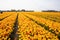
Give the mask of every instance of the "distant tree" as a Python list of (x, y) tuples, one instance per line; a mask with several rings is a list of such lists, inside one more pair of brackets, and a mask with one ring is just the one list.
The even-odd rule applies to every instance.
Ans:
[(0, 10), (0, 14), (2, 14), (4, 12)]
[(4, 13), (2, 12), (1, 10), (0, 14)]
[(24, 12), (25, 12), (25, 9), (20, 10)]
[(21, 10), (16, 10), (19, 11)]
[(26, 12), (35, 12), (33, 10), (29, 10)]
[(11, 11), (17, 11), (15, 9), (11, 9)]

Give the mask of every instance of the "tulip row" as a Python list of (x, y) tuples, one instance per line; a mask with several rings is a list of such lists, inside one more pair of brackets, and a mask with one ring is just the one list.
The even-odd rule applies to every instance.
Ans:
[[(13, 30), (15, 28), (13, 28), (16, 18), (17, 14), (15, 13), (10, 16), (1, 21), (0, 22), (0, 40), (7, 40), (7, 39)], [(10, 12), (10, 14), (11, 14), (11, 13)], [(9, 39), (10, 39), (10, 38), (9, 37)]]
[(14, 13), (12, 12), (3, 12), (3, 14), (0, 14), (0, 20)]
[(18, 30), (17, 34), (19, 35), (19, 40), (58, 40), (57, 36), (56, 36), (52, 33), (46, 30), (42, 27), (30, 19), (28, 18), (24, 15), (26, 13), (23, 12), (19, 14), (18, 19), (19, 25), (18, 26)]
[(31, 18), (37, 22), (43, 24), (42, 26), (44, 26), (50, 31), (51, 31), (57, 35), (60, 35), (60, 23), (51, 21), (52, 20), (48, 20), (44, 18), (31, 15), (26, 13), (25, 15)]

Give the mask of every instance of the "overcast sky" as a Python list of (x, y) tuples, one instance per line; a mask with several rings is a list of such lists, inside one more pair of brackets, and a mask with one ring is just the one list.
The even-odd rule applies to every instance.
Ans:
[(0, 0), (0, 10), (5, 10), (14, 9), (18, 10), (16, 9), (24, 9), (28, 10), (26, 9), (30, 10), (28, 9), (33, 10), (38, 10), (36, 11), (43, 10), (49, 10), (47, 9), (54, 10), (60, 10), (60, 0)]

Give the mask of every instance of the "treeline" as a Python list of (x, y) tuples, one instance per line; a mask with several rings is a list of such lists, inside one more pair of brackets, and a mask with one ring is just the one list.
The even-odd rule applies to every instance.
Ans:
[(60, 11), (54, 10), (42, 10), (42, 12), (60, 12)]
[(10, 10), (3, 10), (5, 11), (1, 10), (0, 11), (1, 12), (34, 12), (34, 10), (24, 10), (26, 9), (18, 10), (12, 9)]
[(24, 10), (26, 9), (18, 10), (13, 9), (9, 10), (0, 10), (0, 14), (2, 14), (4, 12), (34, 12), (34, 10)]

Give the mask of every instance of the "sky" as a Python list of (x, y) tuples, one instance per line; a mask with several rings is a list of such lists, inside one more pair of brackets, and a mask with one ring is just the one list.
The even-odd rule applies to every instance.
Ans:
[(0, 10), (5, 10), (16, 9), (16, 10), (20, 9), (21, 11), (21, 9), (32, 10), (40, 11), (41, 10), (56, 10), (60, 11), (60, 0), (0, 0)]

